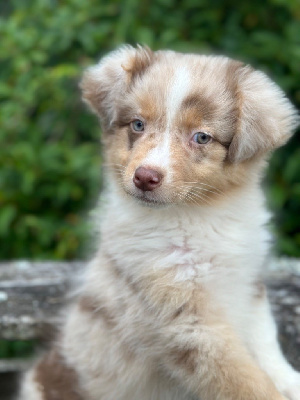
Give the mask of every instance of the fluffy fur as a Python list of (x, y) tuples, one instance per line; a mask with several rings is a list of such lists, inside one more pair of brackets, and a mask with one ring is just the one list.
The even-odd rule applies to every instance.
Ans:
[[(78, 296), (69, 309), (58, 340), (51, 352), (42, 358), (24, 378), (20, 400), (280, 400), (300, 400), (300, 375), (287, 363), (278, 345), (275, 327), (261, 277), (269, 247), (269, 236), (265, 226), (269, 219), (260, 187), (260, 178), (269, 152), (285, 143), (298, 123), (296, 112), (279, 88), (265, 75), (239, 62), (223, 57), (210, 57), (163, 51), (153, 52), (147, 48), (126, 46), (108, 55), (100, 63), (86, 71), (81, 84), (84, 99), (102, 121), (105, 158), (106, 185), (101, 206), (101, 245), (88, 267)], [(135, 182), (140, 167), (160, 178), (150, 180), (155, 187), (151, 190), (140, 189)], [(204, 132), (212, 138), (205, 144), (197, 143), (197, 132)], [(138, 120), (143, 123), (143, 131), (135, 131), (133, 123)]]

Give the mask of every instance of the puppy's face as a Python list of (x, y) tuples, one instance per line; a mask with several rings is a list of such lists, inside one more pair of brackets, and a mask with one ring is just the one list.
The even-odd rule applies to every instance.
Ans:
[(100, 116), (102, 120), (107, 165), (114, 173), (125, 192), (149, 205), (169, 204), (182, 202), (204, 204), (221, 197), (230, 190), (243, 184), (266, 152), (284, 143), (297, 123), (295, 111), (277, 87), (263, 74), (235, 61), (222, 57), (209, 57), (168, 52), (152, 52), (148, 49), (126, 47), (108, 56), (98, 65), (87, 71), (82, 82), (84, 98)]

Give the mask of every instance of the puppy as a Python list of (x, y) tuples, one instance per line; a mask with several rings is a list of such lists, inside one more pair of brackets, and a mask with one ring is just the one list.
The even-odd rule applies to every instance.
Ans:
[(260, 185), (261, 176), (269, 153), (286, 142), (299, 122), (296, 112), (279, 88), (264, 75), (248, 66), (225, 57), (211, 57), (165, 51), (153, 52), (147, 48), (126, 46), (108, 55), (100, 63), (86, 71), (81, 84), (84, 100), (102, 120), (106, 185), (101, 206), (101, 246), (88, 267), (77, 299), (69, 309), (58, 340), (51, 352), (45, 355), (25, 377), (20, 396), (22, 400), (300, 400), (300, 375), (287, 363), (278, 345), (275, 326), (260, 275), (265, 265), (269, 247), (269, 235), (265, 227), (269, 219)]

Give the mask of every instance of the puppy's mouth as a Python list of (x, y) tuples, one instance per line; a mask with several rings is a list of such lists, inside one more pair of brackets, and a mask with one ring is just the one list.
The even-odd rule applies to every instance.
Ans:
[(151, 191), (146, 191), (138, 190), (138, 192), (135, 192), (128, 190), (125, 189), (125, 192), (129, 195), (137, 200), (141, 205), (149, 207), (156, 208), (164, 207), (170, 204), (170, 202), (160, 198), (157, 196)]

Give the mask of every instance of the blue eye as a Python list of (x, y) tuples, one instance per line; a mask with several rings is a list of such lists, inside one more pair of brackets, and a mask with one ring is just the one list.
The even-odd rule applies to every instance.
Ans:
[(144, 131), (144, 124), (141, 120), (137, 119), (132, 122), (131, 121), (131, 126), (133, 130), (137, 132), (141, 132)]
[(197, 132), (193, 137), (193, 141), (199, 144), (206, 144), (213, 138), (210, 135), (204, 132)]

